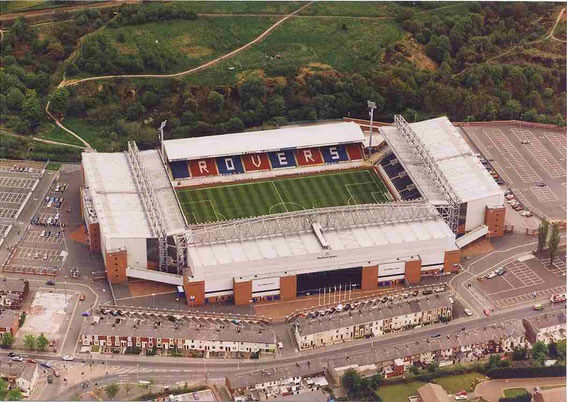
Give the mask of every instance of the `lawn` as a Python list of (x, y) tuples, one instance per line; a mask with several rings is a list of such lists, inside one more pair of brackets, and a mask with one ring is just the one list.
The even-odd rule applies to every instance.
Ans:
[(121, 145), (109, 138), (105, 131), (105, 127), (91, 124), (86, 121), (79, 118), (69, 117), (64, 120), (63, 123), (66, 127), (74, 132), (90, 144), (94, 148), (99, 151), (106, 151), (104, 152), (121, 150)]
[(474, 390), (474, 388), (478, 383), (486, 378), (484, 375), (474, 372), (460, 375), (456, 375), (438, 378), (432, 381), (435, 383), (442, 386), (449, 394), (454, 394), (462, 390), (465, 390), (469, 392)]
[[(46, 168), (46, 169), (51, 171), (55, 171), (59, 170), (62, 164), (57, 162), (49, 162)], [(20, 326), (22, 325), (21, 323)]]
[(84, 144), (70, 134), (53, 124), (49, 123), (42, 123), (40, 127), (39, 132), (37, 136), (39, 138), (75, 145), (84, 146)]
[[(247, 43), (257, 37), (280, 17), (210, 17), (202, 16), (194, 20), (177, 20), (165, 22), (158, 22), (103, 30), (102, 34), (110, 38), (119, 51), (124, 54), (140, 54), (143, 49), (149, 53), (162, 52), (157, 54), (166, 54), (168, 59), (174, 61), (168, 72), (177, 72), (200, 65), (229, 52)], [(119, 36), (123, 36), (122, 42), (118, 41)]]
[(523, 396), (528, 394), (528, 391), (524, 388), (508, 388), (510, 389), (506, 389), (503, 391), (505, 399), (506, 398), (514, 398)]
[(417, 381), (413, 381), (406, 384), (404, 383), (392, 385), (380, 386), (378, 389), (377, 394), (383, 401), (392, 402), (407, 402), (410, 396), (417, 395), (417, 389), (426, 384), (425, 382)]
[(393, 20), (363, 20), (337, 17), (335, 18), (294, 18), (287, 21), (275, 30), (265, 39), (235, 56), (220, 63), (200, 73), (184, 78), (193, 83), (203, 85), (232, 85), (253, 74), (276, 76), (282, 75), (279, 70), (306, 68), (310, 70), (320, 70), (335, 69), (342, 72), (365, 72), (380, 64), (382, 55), (387, 46), (402, 38), (403, 32)]
[(242, 218), (314, 208), (369, 203), (385, 202), (389, 196), (387, 189), (375, 172), (370, 170), (360, 170), (336, 173), (332, 173), (290, 178), (285, 178), (247, 183), (192, 189), (182, 189), (177, 191), (183, 211), (191, 223), (201, 223), (221, 220)]

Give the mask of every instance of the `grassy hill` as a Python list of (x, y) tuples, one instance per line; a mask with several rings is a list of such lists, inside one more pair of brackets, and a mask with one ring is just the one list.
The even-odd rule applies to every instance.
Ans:
[[(484, 120), (517, 118), (555, 124), (565, 123), (565, 43), (548, 36), (560, 8), (551, 3), (498, 3), (446, 2), (441, 3), (321, 2), (311, 4), (252, 47), (201, 72), (174, 79), (119, 79), (87, 83), (55, 90), (62, 78), (71, 79), (108, 74), (172, 73), (198, 66), (248, 43), (283, 16), (307, 3), (299, 2), (176, 2), (124, 5), (116, 9), (85, 10), (57, 15), (57, 21), (30, 27), (25, 21), (17, 21), (1, 42), (0, 78), (4, 81), (0, 92), (0, 125), (9, 131), (75, 144), (77, 140), (49, 125), (42, 107), (51, 98), (52, 112), (66, 117), (65, 122), (100, 150), (122, 150), (128, 140), (136, 140), (143, 146), (153, 146), (156, 140), (155, 131), (159, 122), (168, 119), (167, 136), (176, 137), (197, 136), (281, 125), (296, 121), (366, 116), (365, 103), (369, 98), (379, 103), (376, 118), (389, 121), (398, 112), (411, 121), (446, 114), (453, 120)], [(565, 38), (565, 20), (555, 30), (554, 37)]]

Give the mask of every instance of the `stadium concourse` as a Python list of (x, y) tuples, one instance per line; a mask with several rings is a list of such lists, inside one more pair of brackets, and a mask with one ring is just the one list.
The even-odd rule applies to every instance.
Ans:
[(460, 247), (482, 236), (502, 236), (504, 223), (503, 193), (473, 154), (448, 119), (442, 118), (411, 124), (396, 116), (395, 126), (379, 128), (384, 141), (370, 153), (361, 126), (352, 122), (338, 122), (214, 136), (163, 141), (160, 150), (139, 151), (133, 142), (126, 153), (83, 153), (85, 186), (82, 192), (83, 212), (92, 250), (102, 253), (111, 283), (122, 283), (135, 278), (183, 286), (189, 305), (231, 300), (236, 304), (246, 304), (262, 300), (290, 300), (337, 286), (370, 290), (404, 283), (417, 284), (422, 277), (456, 271), (460, 258)]

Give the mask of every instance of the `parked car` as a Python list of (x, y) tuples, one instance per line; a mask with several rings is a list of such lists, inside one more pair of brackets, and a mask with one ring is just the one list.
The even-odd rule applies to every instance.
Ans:
[(19, 356), (16, 356), (12, 357), (13, 362), (14, 361), (22, 362), (25, 360), (21, 357)]
[(508, 200), (511, 200), (515, 198), (515, 196), (511, 193), (508, 194), (504, 197)]
[(48, 384), (52, 384), (53, 382), (53, 377), (50, 373), (48, 376), (47, 374), (47, 380)]
[(422, 294), (424, 295), (428, 295), (433, 293), (434, 292), (430, 289), (427, 289), (423, 291)]
[(483, 312), (486, 316), (490, 316), (491, 314), (489, 309), (484, 309)]
[(40, 366), (47, 368), (52, 368), (52, 366), (50, 362), (48, 361), (44, 361), (46, 362), (40, 362)]
[(524, 210), (526, 211), (522, 211), (520, 214), (525, 217), (529, 217), (533, 216), (533, 213), (530, 211)]
[(434, 290), (436, 293), (440, 293), (444, 291), (445, 289), (445, 287), (443, 286), (438, 286), (434, 288)]
[(9, 357), (13, 357), (17, 355), (16, 354), (15, 352), (9, 352), (8, 355)]
[(86, 317), (90, 316), (90, 313), (88, 312), (82, 312), (82, 316)]
[(566, 294), (555, 294), (550, 297), (551, 304), (552, 303), (556, 303), (565, 302), (566, 300)]
[(65, 361), (72, 361), (74, 360), (73, 356), (66, 355), (61, 358)]
[(496, 271), (492, 271), (486, 275), (487, 280), (488, 279), (491, 279), (497, 276), (497, 275)]
[(26, 362), (31, 363), (36, 363), (38, 362), (34, 359), (28, 358), (26, 361)]
[(278, 342), (277, 345), (280, 350), (284, 348), (283, 344), (282, 342)]
[(499, 276), (503, 275), (506, 271), (503, 267), (499, 267), (501, 268), (496, 269), (494, 272)]
[(85, 294), (81, 294), (79, 298), (80, 301), (84, 301), (85, 299)]
[(439, 333), (437, 333), (433, 335), (432, 334), (431, 338), (437, 338), (441, 336), (441, 334)]
[(471, 310), (467, 308), (466, 309), (465, 307), (464, 312), (467, 316), (472, 316), (473, 314)]
[(55, 281), (51, 280), (47, 280), (46, 283), (46, 285), (53, 286), (55, 286), (56, 282), (55, 284)]

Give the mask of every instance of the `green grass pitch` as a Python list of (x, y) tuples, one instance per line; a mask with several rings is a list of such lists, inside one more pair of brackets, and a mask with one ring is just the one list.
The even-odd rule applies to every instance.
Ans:
[(231, 184), (192, 189), (179, 189), (177, 193), (184, 213), (191, 224), (251, 217), (306, 209), (369, 203), (382, 203), (392, 199), (386, 187), (376, 173), (371, 170), (356, 170), (323, 174)]

